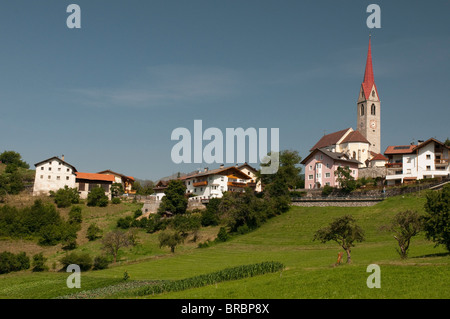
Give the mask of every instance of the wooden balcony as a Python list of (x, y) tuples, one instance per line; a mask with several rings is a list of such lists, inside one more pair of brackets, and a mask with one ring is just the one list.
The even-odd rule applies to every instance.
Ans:
[(227, 182), (227, 186), (236, 187), (240, 187), (244, 188), (247, 187), (247, 183), (241, 182)]
[(448, 165), (449, 163), (449, 159), (447, 158), (443, 159), (435, 159), (435, 164), (438, 165)]
[(207, 186), (208, 182), (206, 181), (200, 181), (192, 184), (194, 185), (192, 186), (196, 187)]

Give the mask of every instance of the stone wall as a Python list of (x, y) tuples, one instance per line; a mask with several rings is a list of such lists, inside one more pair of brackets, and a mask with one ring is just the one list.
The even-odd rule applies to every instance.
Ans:
[(387, 170), (386, 167), (369, 167), (365, 168), (360, 168), (358, 174), (358, 178), (373, 178), (380, 177), (385, 178), (387, 174)]

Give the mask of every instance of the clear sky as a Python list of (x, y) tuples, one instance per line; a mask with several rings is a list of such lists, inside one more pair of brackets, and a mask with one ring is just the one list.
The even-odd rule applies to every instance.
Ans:
[[(207, 164), (174, 164), (171, 159), (171, 149), (176, 143), (169, 138), (176, 127), (185, 127), (193, 132), (194, 119), (202, 119), (204, 128), (280, 128), (280, 149), (297, 150), (303, 158), (322, 135), (350, 127), (356, 128), (356, 102), (364, 72), (369, 33), (372, 33), (372, 51), (375, 79), (381, 100), (381, 150), (393, 144), (404, 144), (432, 137), (443, 140), (449, 137), (450, 37), (450, 1), (348, 1), (182, 0), (149, 1), (145, 0), (54, 0), (26, 1), (17, 0), (0, 2), (0, 150), (16, 150), (31, 165), (47, 158), (64, 154), (66, 160), (80, 171), (93, 172), (109, 169), (139, 178), (156, 180), (179, 171), (188, 172)], [(71, 2), (81, 6), (81, 29), (68, 29), (66, 8)], [(381, 29), (368, 29), (366, 8), (371, 2), (381, 6)]]

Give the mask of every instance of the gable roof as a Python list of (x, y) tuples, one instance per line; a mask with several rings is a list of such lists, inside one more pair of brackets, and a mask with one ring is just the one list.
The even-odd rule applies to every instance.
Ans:
[(355, 159), (348, 158), (346, 154), (345, 153), (337, 152), (333, 152), (329, 151), (325, 148), (320, 148), (322, 149), (315, 149), (300, 163), (305, 165), (309, 160), (312, 156), (313, 157), (316, 152), (320, 152), (324, 154), (332, 159), (336, 161), (346, 162), (348, 163), (361, 164), (360, 162)]
[(97, 181), (102, 181), (115, 182), (115, 177), (112, 175), (108, 175), (96, 173), (89, 173), (77, 172), (76, 174), (76, 178), (79, 179)]
[(124, 179), (127, 179), (134, 180), (134, 178), (130, 176), (128, 176), (115, 172), (111, 170), (105, 170), (97, 173), (98, 174), (110, 174), (118, 176)]
[(384, 153), (386, 155), (405, 154), (409, 154), (413, 152), (416, 145), (397, 145), (393, 146), (388, 146)]
[(244, 173), (235, 166), (231, 166), (229, 167), (225, 167), (206, 171), (206, 172), (202, 171), (198, 173), (196, 173), (184, 176), (179, 179), (183, 180), (190, 179), (190, 178), (207, 176), (212, 175), (233, 175), (239, 177), (237, 178), (246, 179), (251, 179), (251, 177)]
[(379, 160), (388, 161), (389, 159), (384, 156), (383, 155), (378, 153), (379, 154), (374, 154), (374, 156), (368, 161), (374, 161)]
[(70, 166), (68, 167), (72, 168), (73, 172), (77, 172), (77, 169), (72, 165), (65, 161), (61, 159), (56, 156), (54, 156), (52, 157), (42, 161), (35, 164), (33, 165), (36, 167), (42, 164), (55, 160), (64, 164), (65, 165)]
[(347, 135), (341, 143), (360, 142), (370, 144), (370, 142), (358, 131), (352, 131)]
[(241, 165), (236, 168), (241, 169), (245, 167), (249, 168), (251, 171), (256, 172), (258, 171), (253, 167), (247, 163), (245, 163)]
[(415, 151), (415, 150), (419, 149), (428, 144), (432, 142), (434, 142), (441, 145), (442, 146), (448, 149), (450, 149), (449, 147), (444, 144), (444, 143), (439, 141), (434, 138), (431, 138), (415, 146), (413, 150)]
[(316, 149), (320, 149), (328, 146), (337, 144), (345, 135), (352, 128), (348, 128), (343, 130), (328, 134), (323, 136), (310, 150), (310, 152)]

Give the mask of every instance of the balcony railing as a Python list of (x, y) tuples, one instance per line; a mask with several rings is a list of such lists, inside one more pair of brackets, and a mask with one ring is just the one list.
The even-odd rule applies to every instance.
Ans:
[(435, 159), (435, 164), (437, 164), (448, 165), (449, 163), (449, 159)]
[(198, 181), (200, 182), (193, 183), (193, 185), (194, 187), (207, 186), (208, 182), (206, 181)]
[(237, 187), (247, 187), (247, 183), (241, 182), (228, 182), (227, 184), (228, 186)]

